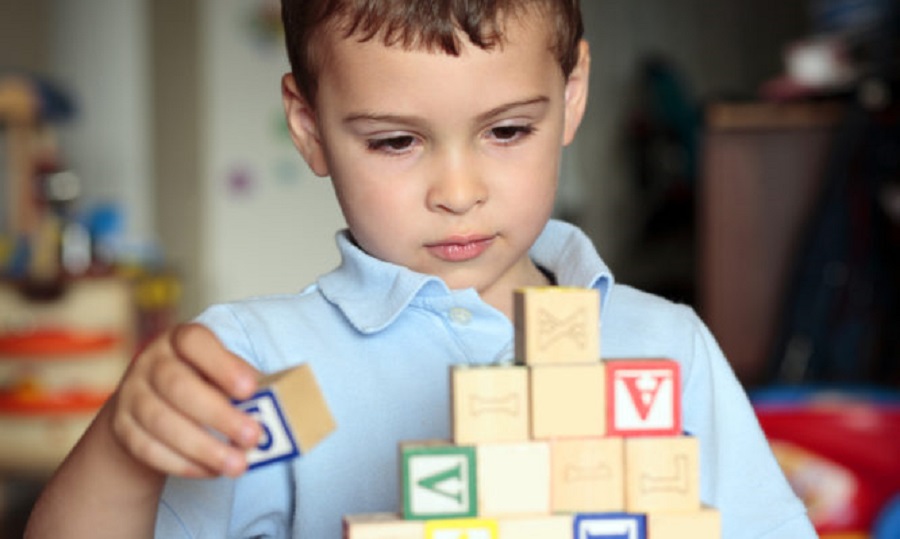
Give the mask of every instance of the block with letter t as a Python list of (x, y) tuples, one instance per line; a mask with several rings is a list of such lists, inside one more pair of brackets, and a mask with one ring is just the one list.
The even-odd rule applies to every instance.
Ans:
[(606, 366), (607, 402), (607, 434), (615, 436), (670, 436), (682, 434), (681, 404), (681, 388), (679, 365), (676, 361), (668, 359), (611, 359), (604, 362)]
[(247, 457), (250, 469), (293, 458), (311, 449), (335, 429), (335, 423), (310, 366), (302, 365), (265, 376), (260, 382), (260, 390), (250, 398), (236, 403), (236, 407), (253, 417), (262, 425), (263, 435), (257, 447), (248, 452)]

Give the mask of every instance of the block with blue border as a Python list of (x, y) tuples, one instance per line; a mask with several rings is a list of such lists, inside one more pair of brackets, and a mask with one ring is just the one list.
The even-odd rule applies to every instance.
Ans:
[(236, 407), (250, 415), (260, 423), (263, 433), (257, 446), (246, 454), (250, 470), (294, 458), (310, 450), (335, 429), (336, 425), (309, 365), (302, 365), (266, 376), (260, 382), (260, 390), (249, 399), (235, 403)]
[(573, 520), (574, 539), (647, 539), (646, 514), (619, 512), (617, 513), (591, 513), (577, 514)]

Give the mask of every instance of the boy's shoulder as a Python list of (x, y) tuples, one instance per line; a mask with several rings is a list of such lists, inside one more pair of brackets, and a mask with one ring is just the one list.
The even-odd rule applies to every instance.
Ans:
[(617, 283), (611, 288), (609, 300), (605, 303), (601, 317), (601, 326), (603, 333), (604, 355), (665, 355), (682, 357), (690, 354), (695, 337), (703, 331), (704, 325), (692, 307), (627, 285)]

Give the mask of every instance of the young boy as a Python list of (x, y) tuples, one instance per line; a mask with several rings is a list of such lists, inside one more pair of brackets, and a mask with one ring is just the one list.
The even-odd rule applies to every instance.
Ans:
[[(792, 494), (769, 450), (746, 398), (708, 330), (691, 310), (618, 284), (581, 231), (550, 219), (562, 148), (572, 141), (585, 109), (590, 61), (576, 0), (284, 0), (283, 13), (292, 72), (281, 81), (285, 110), (294, 142), (313, 172), (330, 177), (349, 228), (337, 237), (343, 263), (301, 293), (211, 307), (196, 323), (173, 329), (138, 356), (116, 392), (44, 492), (31, 518), (30, 537), (147, 537), (253, 537), (340, 538), (342, 514), (398, 510), (398, 441), (449, 437), (449, 365), (481, 365), (512, 361), (512, 296), (516, 287), (553, 284), (598, 288), (601, 296), (604, 357), (672, 357), (683, 369), (683, 427), (701, 440), (702, 500), (722, 511), (723, 538), (815, 537), (802, 505)], [(252, 395), (258, 371), (271, 372), (304, 362), (311, 363), (339, 429), (301, 458), (245, 473), (244, 453), (261, 435), (256, 423), (230, 406), (230, 400)]]

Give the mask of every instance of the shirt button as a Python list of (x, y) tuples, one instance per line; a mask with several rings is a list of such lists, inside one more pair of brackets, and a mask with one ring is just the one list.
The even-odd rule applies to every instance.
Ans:
[(452, 322), (461, 325), (468, 325), (471, 321), (472, 317), (472, 313), (468, 309), (460, 307), (454, 307), (449, 310), (449, 316)]

